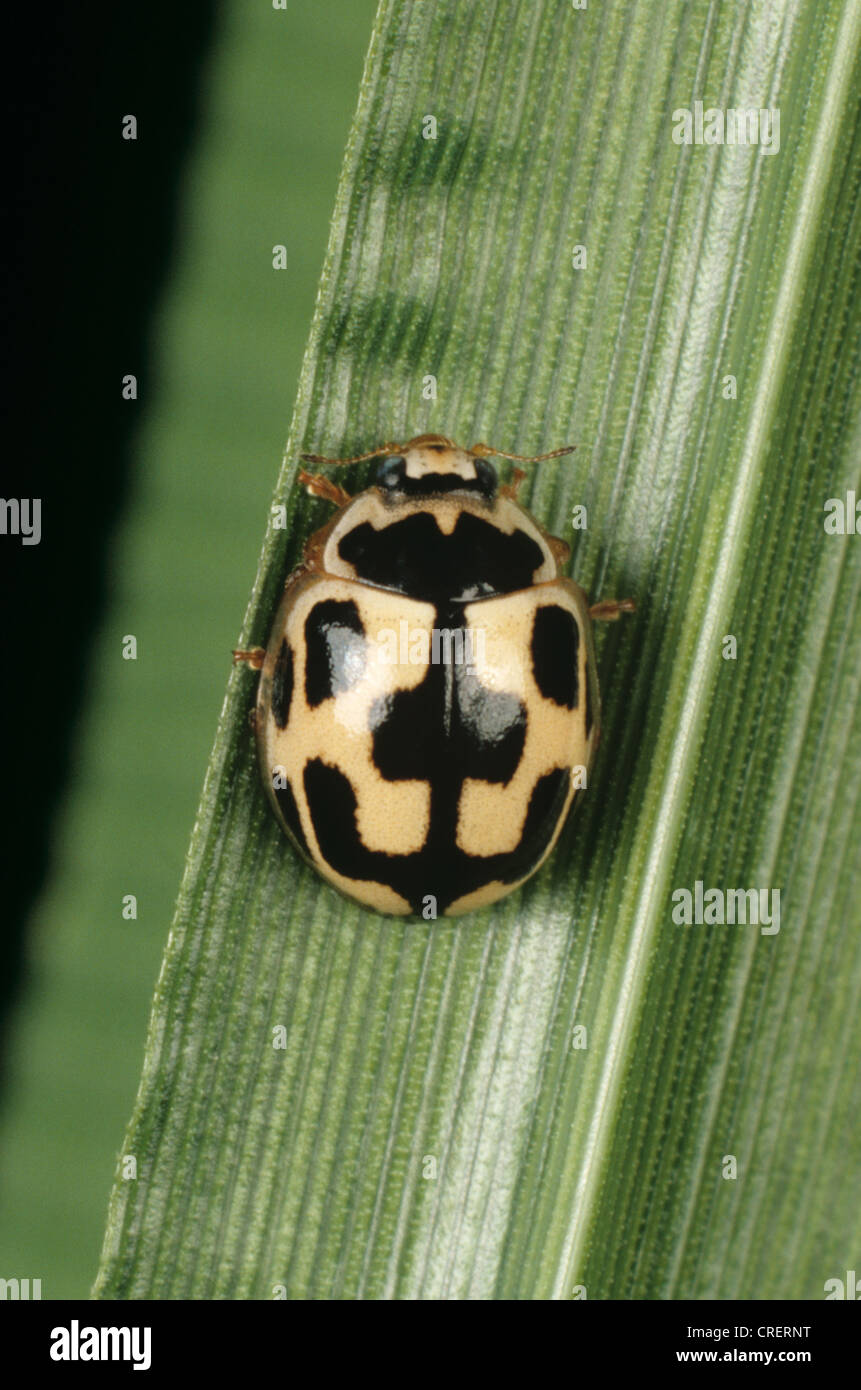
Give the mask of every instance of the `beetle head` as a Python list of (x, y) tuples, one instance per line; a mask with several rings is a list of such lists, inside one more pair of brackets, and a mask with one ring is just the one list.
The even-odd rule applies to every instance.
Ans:
[(497, 471), (486, 459), (462, 448), (444, 436), (429, 434), (417, 437), (407, 442), (396, 452), (387, 453), (379, 465), (376, 476), (376, 485), (388, 495), (409, 496), (422, 496), (454, 491), (468, 491), (489, 499), (494, 496), (497, 486)]
[(494, 456), (530, 463), (558, 457), (573, 451), (574, 446), (566, 446), (538, 456), (523, 456), (496, 449), (484, 443), (476, 443), (466, 450), (447, 437), (435, 434), (423, 434), (401, 444), (388, 443), (362, 454), (344, 458), (307, 454), (301, 456), (305, 462), (342, 466), (380, 457), (375, 479), (377, 487), (391, 497), (425, 496), (454, 491), (469, 492), (490, 500), (495, 496), (498, 485), (496, 469), (487, 459)]

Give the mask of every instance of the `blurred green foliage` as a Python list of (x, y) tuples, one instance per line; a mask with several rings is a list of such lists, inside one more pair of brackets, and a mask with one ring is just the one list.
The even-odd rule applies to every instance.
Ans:
[[(74, 743), (65, 801), (55, 823), (52, 876), (33, 913), (24, 990), (13, 1019), (0, 1133), (0, 1275), (42, 1279), (43, 1298), (86, 1296), (94, 1278), (115, 1158), (138, 1082), (147, 1016), (230, 660), (253, 575), (320, 273), (336, 185), (376, 0), (343, 0), (325, 6), (291, 5), (284, 11), (227, 0), (218, 17), (175, 219), (175, 244), (166, 290), (152, 311), (153, 369), (141, 383), (130, 495), (109, 555), (110, 597), (87, 674), (87, 706)], [(288, 271), (272, 270), (273, 244), (287, 246)], [(138, 660), (122, 660), (122, 637), (137, 636)], [(122, 898), (137, 895), (137, 921), (122, 919)], [(124, 225), (135, 226), (135, 207), (120, 209)], [(128, 42), (156, 43), (145, 27)], [(129, 233), (129, 275), (134, 276), (133, 233)], [(150, 113), (141, 110), (141, 139)]]

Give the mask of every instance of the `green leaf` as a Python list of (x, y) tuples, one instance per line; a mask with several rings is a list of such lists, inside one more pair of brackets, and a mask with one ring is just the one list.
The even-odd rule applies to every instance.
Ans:
[[(265, 642), (282, 582), (327, 508), (294, 488), (299, 450), (344, 454), (428, 429), (525, 453), (577, 441), (575, 458), (532, 470), (527, 498), (540, 521), (573, 541), (572, 573), (593, 596), (636, 596), (639, 613), (598, 633), (604, 736), (587, 797), (537, 879), (490, 911), (436, 924), (376, 917), (341, 899), (299, 863), (267, 812), (247, 720), (254, 684), (245, 669), (231, 675), (154, 1007), (142, 1082), (123, 1152), (137, 1156), (137, 1180), (116, 1182), (96, 1294), (103, 1297), (255, 1297), (492, 1298), (815, 1298), (859, 1261), (861, 1135), (852, 1121), (861, 1048), (858, 843), (861, 536), (828, 532), (826, 502), (860, 490), (858, 107), (861, 10), (850, 0), (821, 10), (781, 0), (720, 7), (700, 0), (653, 0), (579, 10), (554, 0), (509, 5), (383, 0), (374, 28), (277, 497), (288, 504), (289, 530), (268, 529), (241, 641)], [(780, 108), (779, 147), (675, 143), (679, 110)], [(711, 889), (780, 891), (780, 931), (752, 924), (678, 924), (680, 890)], [(575, 504), (587, 506), (588, 529), (570, 529)], [(426, 115), (437, 117), (437, 139), (423, 138)]]

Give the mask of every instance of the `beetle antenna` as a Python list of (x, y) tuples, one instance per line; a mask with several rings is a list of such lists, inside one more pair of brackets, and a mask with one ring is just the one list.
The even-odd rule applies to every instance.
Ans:
[(500, 450), (483, 443), (477, 443), (468, 450), (469, 454), (475, 457), (487, 457), (496, 456), (518, 462), (531, 463), (547, 460), (569, 454), (575, 451), (576, 445), (566, 446), (534, 456), (525, 456)]
[(344, 466), (358, 463), (384, 454), (401, 452), (403, 446), (395, 443), (387, 442), (372, 450), (358, 455), (344, 458), (336, 458), (311, 454), (300, 454), (301, 461), (321, 465)]

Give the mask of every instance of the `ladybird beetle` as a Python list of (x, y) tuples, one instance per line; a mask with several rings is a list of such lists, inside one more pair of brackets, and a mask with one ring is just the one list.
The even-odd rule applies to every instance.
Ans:
[(341, 465), (381, 457), (373, 486), (353, 497), (324, 475), (299, 473), (306, 490), (337, 505), (338, 511), (305, 544), (302, 564), (289, 576), (267, 647), (236, 651), (233, 658), (261, 671), (254, 720), (262, 776), (278, 821), (306, 860), (340, 891), (377, 911), (391, 914), (458, 915), (488, 905), (525, 882), (550, 853), (579, 787), (585, 784), (598, 739), (599, 699), (591, 619), (611, 619), (635, 608), (631, 599), (589, 604), (582, 589), (561, 571), (571, 552), (565, 542), (548, 534), (515, 499), (526, 473), (517, 468), (512, 484), (500, 485), (490, 456), (530, 463), (572, 452), (566, 447), (530, 459), (477, 444), (465, 450), (441, 435), (427, 434), (345, 460), (303, 454), (305, 463)]

